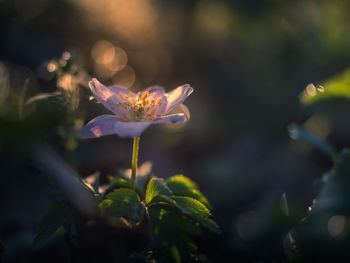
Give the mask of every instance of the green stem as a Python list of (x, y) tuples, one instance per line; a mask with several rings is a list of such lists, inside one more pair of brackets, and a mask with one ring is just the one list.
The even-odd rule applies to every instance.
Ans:
[(135, 185), (136, 176), (137, 166), (138, 157), (139, 145), (140, 137), (138, 136), (139, 137), (134, 137), (133, 145), (132, 162), (132, 167), (131, 184), (131, 188), (134, 189)]

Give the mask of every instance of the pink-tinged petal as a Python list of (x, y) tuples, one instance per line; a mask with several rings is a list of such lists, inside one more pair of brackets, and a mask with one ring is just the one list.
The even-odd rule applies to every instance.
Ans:
[(91, 138), (95, 138), (107, 135), (115, 134), (114, 125), (118, 120), (120, 120), (117, 116), (113, 115), (100, 115), (92, 120), (83, 127), (80, 131), (80, 132), (84, 137)]
[(145, 89), (144, 91), (149, 91), (147, 92), (152, 93), (156, 95), (163, 95), (165, 92), (164, 88), (160, 86), (154, 85), (155, 86), (151, 86)]
[(164, 116), (152, 122), (152, 124), (165, 123), (174, 123), (188, 121), (183, 113), (177, 113), (179, 114), (175, 114)]
[(153, 100), (156, 101), (159, 99), (160, 99), (160, 105), (157, 105), (155, 108), (154, 106), (155, 112), (154, 116), (161, 116), (164, 112), (167, 105), (167, 99), (165, 96), (165, 91), (163, 87), (155, 85), (156, 86), (151, 86), (145, 89), (143, 92), (148, 91)]
[(184, 114), (180, 113), (181, 114), (176, 114), (165, 116), (153, 121), (141, 122), (131, 122), (117, 121), (114, 125), (114, 129), (116, 134), (121, 137), (123, 138), (128, 137), (132, 138), (135, 137), (140, 136), (142, 132), (150, 126), (150, 125), (162, 123), (173, 123), (186, 121), (186, 118)]
[(127, 89), (115, 85), (111, 86), (108, 87), (99, 82), (96, 78), (94, 78), (89, 82), (89, 86), (96, 99), (100, 102), (108, 109), (120, 117), (122, 116), (125, 111), (122, 107), (118, 107), (117, 104), (119, 103), (123, 103), (128, 95), (130, 95), (130, 97), (136, 97), (136, 95), (132, 92)]
[(164, 112), (162, 113), (164, 114), (168, 113), (178, 106), (178, 105), (182, 104), (187, 97), (193, 92), (193, 88), (190, 85), (186, 84), (177, 88), (170, 92), (165, 94), (165, 95), (167, 99), (167, 104)]
[(114, 124), (114, 132), (119, 136), (123, 138), (129, 137), (131, 138), (135, 137), (140, 136), (142, 132), (152, 124), (152, 122), (129, 122), (119, 121)]

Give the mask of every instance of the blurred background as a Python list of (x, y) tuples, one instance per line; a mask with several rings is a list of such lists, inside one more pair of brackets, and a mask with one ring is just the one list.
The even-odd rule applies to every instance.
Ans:
[[(332, 161), (302, 142), (290, 140), (287, 127), (293, 122), (301, 124), (321, 138), (331, 141), (338, 150), (350, 144), (350, 103), (345, 99), (336, 99), (310, 104), (301, 101), (302, 94), (313, 96), (319, 91), (305, 87), (310, 83), (321, 83), (342, 73), (349, 67), (350, 55), (350, 2), (345, 0), (302, 0), (288, 1), (266, 0), (199, 1), (91, 0), (0, 0), (0, 162), (2, 167), (0, 189), (0, 251), (5, 259), (38, 262), (54, 252), (64, 263), (64, 244), (38, 251), (31, 249), (36, 224), (51, 205), (35, 150), (36, 145), (46, 143), (84, 178), (97, 170), (104, 176), (130, 167), (132, 140), (109, 136), (92, 140), (81, 139), (78, 134), (79, 128), (93, 118), (109, 111), (94, 100), (87, 86), (89, 79), (96, 76), (104, 85), (119, 84), (136, 91), (157, 83), (169, 91), (187, 82), (194, 87), (194, 92), (185, 102), (192, 118), (186, 125), (166, 125), (150, 127), (141, 136), (139, 162), (152, 161), (155, 175), (164, 178), (181, 173), (196, 181), (213, 206), (214, 218), (221, 227), (221, 235), (207, 234), (199, 242), (199, 248), (214, 262), (276, 262), (291, 260), (282, 244), (290, 228), (305, 216), (316, 194), (312, 182), (332, 167)], [(279, 206), (287, 200), (292, 219), (285, 219), (280, 215), (287, 212)]]

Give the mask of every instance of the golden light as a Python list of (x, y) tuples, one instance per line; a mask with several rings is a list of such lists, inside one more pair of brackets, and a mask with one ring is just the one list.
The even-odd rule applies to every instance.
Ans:
[(57, 70), (57, 63), (54, 61), (49, 61), (47, 65), (47, 69), (49, 72), (53, 72)]
[(73, 78), (71, 74), (66, 74), (59, 78), (59, 79), (57, 83), (57, 86), (61, 88), (66, 91), (73, 91), (75, 88), (75, 86), (73, 82)]
[(75, 4), (82, 8), (87, 12), (84, 15), (86, 22), (90, 24), (90, 26), (96, 30), (108, 31), (117, 34), (127, 40), (131, 40), (133, 44), (144, 43), (134, 40), (154, 40), (155, 33), (157, 29), (157, 13), (151, 1), (137, 0), (130, 0), (126, 1), (122, 0), (101, 0), (97, 1), (93, 0), (70, 0)]
[(316, 87), (311, 83), (312, 84), (308, 84), (305, 90), (306, 92), (309, 96), (316, 96), (317, 92)]
[(115, 56), (115, 48), (113, 44), (107, 41), (103, 40), (96, 42), (93, 46), (91, 50), (91, 55), (94, 61), (99, 64), (104, 64), (111, 63), (113, 60)]
[(119, 71), (113, 78), (113, 83), (124, 87), (126, 88), (130, 88), (134, 83), (136, 79), (135, 71), (129, 66), (126, 66), (123, 70)]
[(110, 71), (114, 71), (115, 72), (120, 70), (124, 68), (127, 64), (128, 59), (127, 57), (127, 53), (122, 49), (118, 47), (114, 47), (114, 55), (112, 60), (105, 65)]

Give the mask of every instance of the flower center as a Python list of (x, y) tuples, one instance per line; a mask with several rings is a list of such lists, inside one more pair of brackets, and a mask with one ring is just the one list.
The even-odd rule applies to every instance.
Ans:
[(162, 104), (161, 97), (155, 98), (152, 93), (146, 91), (142, 93), (138, 92), (136, 97), (131, 97), (130, 93), (126, 96), (121, 93), (119, 95), (123, 102), (118, 102), (116, 106), (119, 108), (123, 108), (124, 111), (122, 115), (125, 121), (150, 121), (155, 119), (160, 116), (157, 113), (157, 111)]

